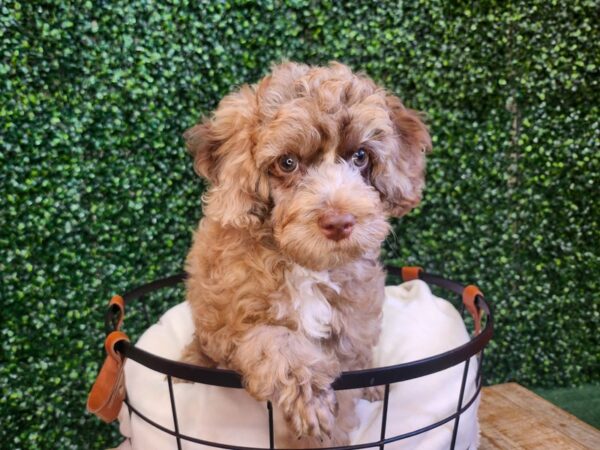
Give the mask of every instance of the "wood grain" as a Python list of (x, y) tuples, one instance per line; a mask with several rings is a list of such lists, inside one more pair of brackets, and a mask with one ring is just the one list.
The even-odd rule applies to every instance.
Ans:
[(479, 413), (481, 428), (481, 450), (512, 449), (530, 450), (535, 449), (583, 449), (600, 450), (600, 430), (596, 429), (516, 383), (501, 384), (484, 388)]

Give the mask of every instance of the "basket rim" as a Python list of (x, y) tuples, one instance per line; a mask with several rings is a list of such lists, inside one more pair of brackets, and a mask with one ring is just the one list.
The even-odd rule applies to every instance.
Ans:
[[(420, 377), (444, 370), (464, 362), (484, 349), (493, 336), (493, 314), (483, 295), (476, 295), (476, 307), (486, 313), (486, 324), (478, 335), (471, 338), (469, 342), (445, 352), (425, 358), (395, 365), (343, 372), (333, 383), (332, 387), (336, 390), (354, 389), (395, 383)], [(161, 357), (141, 349), (124, 340), (116, 344), (115, 349), (124, 356), (148, 368), (172, 377), (193, 382), (222, 387), (235, 388), (243, 388), (242, 376), (234, 370), (202, 367)], [(128, 302), (160, 289), (177, 285), (187, 279), (187, 274), (181, 273), (144, 284), (129, 291), (123, 295), (124, 302)], [(432, 284), (462, 296), (465, 287), (463, 284), (419, 270), (418, 278), (428, 284)], [(106, 318), (107, 334), (114, 330), (114, 308), (109, 308)], [(389, 274), (402, 276), (401, 268), (389, 265), (385, 267)]]

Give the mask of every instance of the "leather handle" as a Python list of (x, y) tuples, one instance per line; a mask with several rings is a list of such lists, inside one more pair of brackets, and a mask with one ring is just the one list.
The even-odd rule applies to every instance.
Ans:
[(121, 341), (125, 340), (125, 341), (129, 342), (129, 338), (124, 332), (120, 331), (114, 331), (109, 334), (105, 340), (105, 348), (107, 355), (118, 361), (120, 361), (124, 359), (115, 349), (116, 344)]
[(115, 329), (118, 330), (120, 329), (123, 323), (125, 314), (125, 302), (122, 296), (118, 295), (114, 295), (109, 302), (109, 308), (112, 310), (113, 314), (118, 314), (117, 323)]
[(465, 287), (462, 295), (463, 303), (470, 314), (473, 318), (475, 326), (475, 334), (478, 335), (481, 330), (481, 314), (479, 309), (476, 304), (476, 300), (477, 296), (483, 297), (483, 294), (477, 286), (473, 285), (469, 285)]
[(416, 266), (405, 266), (401, 268), (401, 275), (404, 282), (410, 281), (412, 280), (419, 279), (420, 275), (423, 271), (422, 267)]
[(94, 414), (107, 423), (114, 421), (118, 415), (125, 397), (125, 388), (123, 367), (125, 359), (115, 349), (116, 344), (121, 341), (125, 340), (129, 342), (128, 336), (124, 333), (120, 331), (114, 331), (108, 335), (105, 341), (105, 348), (107, 356), (92, 388), (89, 394), (87, 402), (87, 410)]

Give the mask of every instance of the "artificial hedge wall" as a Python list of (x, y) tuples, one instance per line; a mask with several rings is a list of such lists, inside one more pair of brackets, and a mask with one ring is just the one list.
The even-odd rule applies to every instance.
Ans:
[[(560, 386), (599, 380), (599, 172), (599, 4), (593, 1), (467, 2), (263, 2), (123, 1), (8, 2), (0, 4), (0, 273), (2, 362), (0, 372), (2, 422), (0, 442), (10, 448), (102, 448), (118, 443), (114, 430), (84, 412), (85, 397), (102, 360), (102, 318), (106, 302), (113, 293), (181, 269), (200, 211), (201, 182), (194, 176), (181, 139), (182, 132), (215, 106), (220, 98), (239, 83), (258, 80), (273, 62), (285, 58), (318, 64), (336, 59), (366, 72), (405, 99), (407, 105), (427, 112), (435, 144), (428, 170), (428, 185), (422, 207), (396, 224), (396, 233), (387, 243), (385, 257), (396, 262), (420, 265), (451, 278), (478, 283), (497, 308), (497, 334), (486, 357), (487, 382), (517, 380), (527, 385)], [(143, 315), (135, 311), (128, 317), (128, 330), (141, 331)], [(153, 312), (165, 310), (167, 298), (153, 299)]]

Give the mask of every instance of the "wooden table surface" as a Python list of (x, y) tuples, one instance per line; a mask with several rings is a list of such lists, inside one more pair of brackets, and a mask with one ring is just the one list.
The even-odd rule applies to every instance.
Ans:
[(585, 449), (600, 450), (600, 430), (596, 429), (516, 383), (508, 383), (483, 388), (482, 398), (479, 411), (479, 417), (481, 429), (481, 441), (480, 450), (513, 449), (542, 449), (546, 450), (555, 449)]

